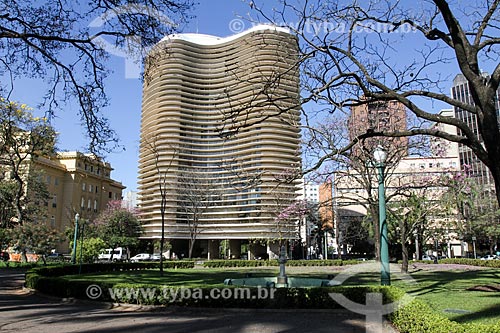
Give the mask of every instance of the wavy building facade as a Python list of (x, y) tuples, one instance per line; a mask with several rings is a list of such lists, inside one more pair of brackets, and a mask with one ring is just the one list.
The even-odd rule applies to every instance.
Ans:
[(276, 220), (279, 211), (295, 200), (298, 183), (293, 179), (300, 168), (300, 137), (299, 76), (297, 66), (297, 40), (287, 30), (271, 26), (257, 26), (243, 33), (226, 38), (197, 34), (181, 34), (168, 36), (158, 43), (147, 57), (143, 95), (139, 171), (139, 189), (142, 217), (145, 227), (144, 239), (159, 239), (161, 235), (163, 209), (165, 225), (165, 238), (170, 241), (176, 255), (187, 255), (192, 240), (196, 239), (192, 251), (193, 256), (219, 257), (219, 253), (232, 258), (239, 258), (248, 250), (248, 257), (277, 254), (277, 247), (261, 240), (295, 239), (297, 235), (295, 221)]

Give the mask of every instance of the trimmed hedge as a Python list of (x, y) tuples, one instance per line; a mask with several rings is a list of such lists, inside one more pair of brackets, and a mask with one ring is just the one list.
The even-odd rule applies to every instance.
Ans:
[(25, 262), (5, 261), (0, 261), (0, 268), (4, 269), (5, 268), (10, 268), (14, 269), (21, 268), (28, 268), (39, 267), (43, 264), (35, 262)]
[[(212, 260), (204, 262), (204, 267), (210, 268), (233, 267), (248, 267), (271, 266), (279, 266), (278, 260), (236, 260)], [(354, 260), (342, 260), (288, 260), (285, 266), (340, 266), (358, 264), (362, 261)]]
[(434, 311), (424, 302), (415, 298), (414, 300), (396, 312), (388, 316), (396, 328), (402, 333), (500, 333), (500, 322), (493, 324), (479, 324), (473, 323), (461, 324), (450, 320), (444, 316)]
[[(500, 260), (495, 259), (493, 260), (468, 259), (466, 258), (452, 258), (450, 259), (439, 259), (438, 262), (440, 264), (457, 264), (475, 266), (483, 267), (500, 268)], [(417, 262), (419, 263), (428, 264), (432, 265), (434, 262), (430, 260), (413, 260), (409, 262), (409, 264)], [(403, 261), (398, 261), (399, 264)]]
[[(119, 262), (115, 263), (97, 263), (91, 264), (71, 265), (46, 266), (33, 268), (26, 273), (26, 282), (27, 284), (32, 275), (39, 275), (45, 277), (57, 277), (67, 275), (72, 275), (80, 273), (84, 274), (89, 273), (116, 271), (141, 270), (154, 269), (159, 269), (159, 262), (131, 263), (125, 262)], [(182, 261), (167, 261), (162, 264), (165, 269), (185, 269), (194, 268), (194, 262)]]
[[(401, 295), (402, 290), (392, 287), (367, 286), (300, 288), (267, 288), (227, 286), (223, 288), (211, 288), (207, 287), (193, 288), (184, 288), (164, 286), (117, 284), (113, 286), (115, 294), (112, 299), (108, 290), (102, 292), (104, 297), (115, 302), (122, 302), (147, 305), (160, 305), (167, 306), (171, 305), (197, 307), (228, 308), (256, 308), (279, 309), (344, 309), (328, 293), (340, 293), (354, 302), (366, 305), (366, 293), (382, 293), (385, 303), (390, 303), (396, 295)], [(129, 291), (133, 288), (152, 291), (156, 290), (155, 297), (145, 297), (145, 293), (137, 293), (132, 298)], [(208, 297), (216, 289), (215, 295), (219, 296), (222, 289), (231, 289), (231, 297)], [(116, 293), (118, 289), (122, 290), (118, 298)], [(177, 297), (182, 294), (191, 296), (189, 297)], [(233, 295), (243, 295), (246, 297), (233, 297)], [(262, 297), (264, 293), (267, 297)]]

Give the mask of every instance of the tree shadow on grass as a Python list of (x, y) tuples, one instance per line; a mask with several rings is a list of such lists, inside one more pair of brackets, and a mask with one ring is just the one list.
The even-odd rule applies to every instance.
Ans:
[(500, 280), (500, 270), (473, 270), (469, 271), (421, 271), (411, 275), (417, 282), (416, 288), (412, 286), (405, 287), (403, 284), (401, 287), (414, 295), (424, 295), (430, 293), (448, 291), (457, 291), (457, 292), (465, 290), (476, 285), (492, 283), (498, 283)]
[[(492, 305), (488, 307), (481, 310), (465, 314), (462, 314), (454, 317), (453, 320), (460, 323), (467, 323), (473, 321), (482, 321), (493, 318), (498, 318), (500, 311), (500, 303), (498, 304)], [(499, 297), (498, 293), (494, 293), (496, 294), (492, 297)]]

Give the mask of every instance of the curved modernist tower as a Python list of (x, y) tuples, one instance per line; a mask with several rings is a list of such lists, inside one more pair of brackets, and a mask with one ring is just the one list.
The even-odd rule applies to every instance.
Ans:
[[(181, 34), (168, 36), (158, 43), (148, 56), (143, 94), (139, 172), (139, 185), (142, 217), (145, 227), (144, 238), (161, 238), (162, 210), (165, 224), (165, 237), (172, 243), (174, 253), (187, 255), (189, 246), (195, 238), (193, 256), (218, 257), (220, 241), (225, 240), (226, 255), (239, 258), (242, 241), (261, 239), (275, 240), (296, 238), (297, 233), (295, 222), (276, 219), (278, 212), (295, 200), (296, 184), (293, 177), (300, 168), (299, 143), (300, 139), (299, 82), (297, 63), (297, 41), (286, 29), (261, 25), (240, 34), (225, 38), (198, 34)], [(251, 246), (250, 255), (265, 253), (266, 249)], [(266, 251), (272, 255), (277, 249), (268, 246)]]

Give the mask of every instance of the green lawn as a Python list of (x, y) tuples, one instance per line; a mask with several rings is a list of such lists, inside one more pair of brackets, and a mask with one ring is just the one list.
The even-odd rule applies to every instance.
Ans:
[[(479, 285), (490, 285), (500, 283), (500, 269), (485, 269), (474, 271), (417, 271), (410, 274), (417, 283), (408, 283), (397, 278), (397, 274), (393, 274), (393, 285), (400, 287), (412, 295), (422, 299), (438, 312), (453, 320), (460, 322), (472, 322), (491, 323), (500, 320), (500, 292), (466, 291), (467, 288)], [(106, 281), (129, 283), (142, 283), (173, 286), (195, 287), (204, 286), (221, 287), (225, 278), (242, 278), (251, 271), (253, 277), (266, 276), (276, 276), (279, 268), (267, 267), (258, 268), (206, 269), (184, 269), (166, 270), (163, 278), (159, 276), (159, 271), (107, 272), (109, 273), (67, 276), (66, 278), (72, 280)], [(379, 274), (371, 272), (357, 274), (346, 281), (347, 285), (379, 284)], [(315, 268), (308, 272), (307, 269), (294, 272), (291, 267), (288, 272), (289, 276), (295, 276), (325, 278), (327, 274), (333, 273), (327, 268), (320, 269)]]
[(224, 269), (220, 269), (172, 269), (164, 271), (164, 276), (160, 278), (158, 270), (129, 271), (130, 272), (110, 272), (91, 274), (66, 276), (65, 278), (72, 280), (78, 280), (101, 281), (105, 280), (114, 283), (138, 283), (169, 286), (196, 287), (202, 286), (215, 287), (222, 287), (224, 279), (231, 278), (243, 278), (247, 272), (251, 272), (254, 277), (263, 276), (273, 276), (277, 274), (279, 270), (272, 268), (260, 268), (256, 271), (255, 269)]
[(418, 272), (411, 274), (417, 281), (417, 285), (403, 285), (399, 282), (395, 285), (399, 286), (408, 291), (410, 294), (420, 298), (427, 302), (434, 310), (443, 314), (452, 320), (463, 323), (470, 322), (492, 323), (500, 320), (500, 292), (469, 291), (466, 289), (479, 285), (491, 285), (500, 283), (500, 269), (486, 269), (488, 270), (470, 271), (450, 271), (428, 272)]

